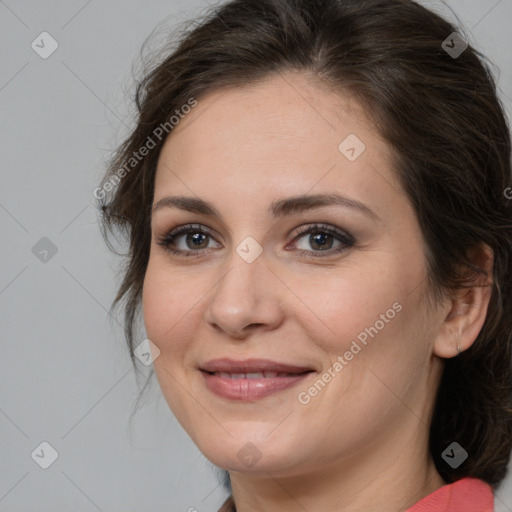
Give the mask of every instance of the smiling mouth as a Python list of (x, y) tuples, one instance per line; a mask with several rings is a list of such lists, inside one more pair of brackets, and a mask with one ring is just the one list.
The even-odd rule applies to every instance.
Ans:
[(201, 369), (203, 381), (207, 389), (218, 397), (232, 401), (245, 402), (253, 402), (282, 392), (299, 384), (316, 372), (312, 370), (307, 370), (300, 372), (285, 372), (267, 371), (238, 373), (224, 372), (209, 372)]

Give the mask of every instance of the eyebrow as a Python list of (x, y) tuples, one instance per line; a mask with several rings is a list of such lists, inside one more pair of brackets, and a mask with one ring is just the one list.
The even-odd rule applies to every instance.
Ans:
[[(380, 220), (377, 214), (362, 202), (339, 194), (316, 194), (314, 195), (303, 195), (285, 198), (275, 201), (270, 205), (269, 210), (273, 217), (279, 218), (287, 215), (325, 206), (329, 206), (333, 205), (357, 210), (361, 212), (375, 220)], [(199, 198), (183, 196), (169, 196), (161, 199), (153, 206), (152, 211), (153, 213), (163, 208), (170, 207), (177, 208), (194, 213), (215, 216), (222, 220), (222, 217), (213, 205)]]

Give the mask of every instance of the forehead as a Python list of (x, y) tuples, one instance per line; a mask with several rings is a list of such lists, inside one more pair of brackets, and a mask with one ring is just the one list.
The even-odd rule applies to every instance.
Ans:
[[(166, 140), (159, 159), (155, 187), (155, 200), (166, 191), (211, 196), (213, 192), (222, 190), (247, 197), (267, 196), (297, 193), (303, 194), (314, 188), (314, 193), (343, 188), (344, 193), (360, 195), (383, 180), (398, 187), (391, 169), (390, 150), (379, 134), (363, 107), (348, 94), (337, 93), (301, 74), (290, 73), (271, 77), (261, 82), (246, 86), (219, 90), (206, 95), (198, 101), (198, 105), (180, 121)], [(347, 158), (346, 149), (356, 150), (356, 159)], [(353, 158), (354, 152), (347, 154)]]

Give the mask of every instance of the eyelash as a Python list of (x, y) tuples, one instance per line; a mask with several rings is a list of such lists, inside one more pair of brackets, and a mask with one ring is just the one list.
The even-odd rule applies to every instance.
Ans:
[[(355, 239), (349, 234), (337, 228), (323, 224), (315, 224), (301, 227), (293, 240), (293, 243), (307, 234), (313, 234), (326, 233), (338, 239), (342, 244), (334, 249), (314, 251), (300, 250), (297, 251), (299, 255), (309, 257), (323, 257), (323, 255), (330, 256), (341, 253), (351, 247), (355, 244)], [(208, 249), (191, 250), (185, 251), (171, 248), (171, 246), (180, 235), (185, 234), (203, 234), (213, 238), (209, 232), (200, 228), (200, 225), (187, 224), (178, 227), (158, 237), (156, 243), (163, 248), (173, 254), (188, 257), (198, 257)]]

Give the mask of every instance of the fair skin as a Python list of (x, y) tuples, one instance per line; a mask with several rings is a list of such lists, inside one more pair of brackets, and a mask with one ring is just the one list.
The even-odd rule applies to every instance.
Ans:
[[(428, 430), (435, 393), (445, 358), (457, 356), (457, 343), (463, 351), (472, 344), (484, 322), (490, 289), (479, 288), (429, 308), (423, 240), (416, 216), (393, 171), (388, 147), (358, 102), (349, 96), (332, 92), (303, 74), (289, 72), (246, 87), (231, 88), (208, 94), (173, 130), (161, 152), (155, 179), (154, 205), (167, 196), (197, 197), (211, 204), (221, 217), (164, 206), (153, 211), (151, 251), (143, 288), (143, 310), (147, 336), (161, 351), (153, 366), (166, 401), (182, 426), (209, 460), (230, 472), (237, 512), (326, 510), (395, 512), (404, 510), (444, 484), (428, 452)], [(260, 399), (243, 402), (220, 397), (206, 387), (199, 366), (210, 359), (219, 358), (264, 358), (314, 368), (304, 382)], [(306, 405), (298, 400), (298, 394), (309, 389), (350, 347), (359, 334), (375, 324), (395, 303), (402, 306), (359, 351)], [(269, 209), (272, 202), (292, 196), (335, 193), (363, 203), (373, 214), (351, 206), (328, 205), (274, 217)], [(174, 255), (156, 242), (170, 230), (190, 222), (208, 232), (199, 249), (185, 233), (176, 238), (172, 247), (197, 256)], [(339, 229), (356, 239), (352, 246), (333, 236), (322, 251), (309, 233), (297, 238), (297, 228), (318, 223)], [(356, 160), (350, 162), (337, 147), (350, 134), (355, 134), (367, 146)], [(237, 253), (238, 245), (250, 235), (264, 251), (250, 264)], [(251, 466), (236, 454), (249, 442), (260, 458)]]

